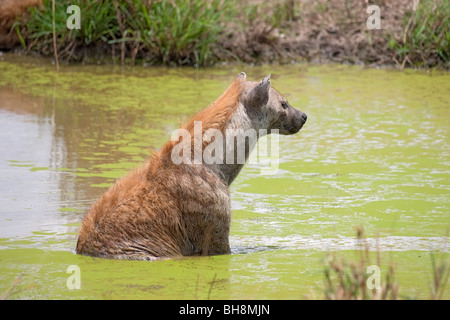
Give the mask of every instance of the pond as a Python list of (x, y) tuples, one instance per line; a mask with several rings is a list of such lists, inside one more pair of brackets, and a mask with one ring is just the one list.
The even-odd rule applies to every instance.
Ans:
[[(328, 252), (337, 252), (350, 259), (358, 257), (356, 227), (363, 227), (372, 252), (379, 251), (383, 269), (391, 263), (395, 266), (400, 298), (428, 298), (432, 279), (430, 251), (448, 252), (448, 233), (450, 225), (450, 74), (436, 71), (402, 71), (339, 65), (223, 66), (205, 69), (183, 68), (63, 65), (59, 73), (48, 60), (3, 54), (0, 59), (0, 297), (12, 299), (323, 299), (324, 282), (324, 260)], [(247, 79), (259, 80), (268, 73), (272, 73), (272, 85), (288, 98), (290, 104), (308, 114), (308, 121), (299, 134), (279, 137), (279, 169), (275, 175), (262, 175), (260, 163), (246, 165), (230, 189), (233, 209), (230, 239), (231, 255), (196, 257), (149, 262), (109, 260), (76, 255), (74, 251), (82, 217), (97, 198), (120, 177), (149, 158), (150, 150), (159, 149), (181, 123), (216, 99), (240, 71), (246, 71)], [(76, 266), (81, 280), (79, 289), (70, 288), (71, 266)], [(448, 285), (443, 298), (450, 299)]]

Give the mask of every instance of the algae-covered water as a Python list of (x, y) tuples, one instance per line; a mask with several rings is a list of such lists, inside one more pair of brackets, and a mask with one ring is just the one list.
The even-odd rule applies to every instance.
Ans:
[[(450, 74), (441, 72), (378, 70), (355, 66), (313, 65), (218, 67), (208, 69), (101, 66), (63, 66), (58, 73), (48, 61), (4, 55), (0, 59), (0, 298), (17, 299), (322, 299), (325, 283), (324, 262), (327, 252), (338, 252), (350, 260), (358, 257), (355, 227), (363, 226), (371, 250), (380, 252), (382, 274), (388, 265), (394, 265), (401, 298), (429, 298), (432, 276), (430, 251), (448, 252), (448, 233), (450, 225)], [(232, 202), (231, 255), (186, 258), (151, 262), (107, 260), (76, 255), (74, 251), (81, 219), (95, 199), (121, 176), (148, 159), (151, 149), (157, 149), (168, 139), (180, 123), (218, 97), (240, 71), (246, 71), (248, 79), (257, 80), (272, 73), (272, 85), (287, 97), (290, 103), (308, 115), (308, 121), (298, 135), (279, 137), (279, 169), (275, 175), (261, 174), (261, 164), (251, 164), (245, 167), (231, 187)], [(450, 298), (448, 286), (443, 297)]]

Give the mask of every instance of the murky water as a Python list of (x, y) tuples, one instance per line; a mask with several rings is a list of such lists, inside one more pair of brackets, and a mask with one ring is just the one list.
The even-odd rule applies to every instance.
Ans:
[[(363, 226), (371, 248), (378, 247), (386, 264), (395, 263), (401, 297), (428, 298), (431, 279), (430, 250), (448, 251), (448, 240), (450, 201), (450, 74), (437, 72), (377, 70), (345, 66), (281, 66), (217, 68), (203, 70), (104, 66), (64, 66), (58, 74), (49, 62), (2, 55), (0, 62), (0, 296), (13, 299), (131, 298), (154, 299), (276, 299), (321, 298), (324, 283), (323, 260), (327, 251), (339, 251), (351, 258), (356, 256), (355, 226)], [(161, 146), (182, 121), (214, 100), (240, 71), (245, 71), (249, 79), (258, 79), (271, 72), (273, 86), (287, 96), (291, 104), (308, 114), (308, 122), (298, 135), (280, 137), (280, 169), (276, 175), (261, 175), (258, 163), (246, 166), (231, 188), (232, 200), (231, 255), (150, 262), (104, 260), (76, 255), (74, 251), (81, 219), (88, 208), (116, 179), (149, 158), (149, 150)], [(82, 288), (70, 290), (67, 286), (69, 265), (79, 266)], [(450, 298), (449, 287), (444, 297)]]

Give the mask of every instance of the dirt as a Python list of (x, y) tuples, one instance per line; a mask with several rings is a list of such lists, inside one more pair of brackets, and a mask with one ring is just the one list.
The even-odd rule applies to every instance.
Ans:
[(395, 58), (395, 52), (387, 47), (389, 35), (397, 39), (402, 38), (405, 12), (412, 9), (413, 1), (404, 0), (390, 1), (375, 1), (380, 8), (381, 29), (369, 29), (366, 24), (370, 14), (367, 13), (368, 1), (355, 0), (349, 1), (322, 1), (300, 1), (298, 13), (282, 27), (272, 29), (261, 19), (257, 19), (248, 29), (233, 33), (221, 44), (227, 49), (246, 62), (268, 61), (273, 62), (277, 61), (286, 62), (301, 60), (317, 62), (325, 62), (329, 61), (343, 63), (370, 64), (382, 65), (387, 64), (398, 64)]

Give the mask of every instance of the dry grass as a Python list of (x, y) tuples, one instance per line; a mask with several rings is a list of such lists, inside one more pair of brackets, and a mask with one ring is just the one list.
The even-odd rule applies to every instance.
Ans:
[[(360, 251), (360, 257), (358, 262), (352, 261), (348, 262), (344, 259), (338, 259), (335, 253), (329, 253), (325, 261), (325, 268), (324, 272), (326, 281), (325, 295), (325, 299), (330, 300), (365, 300), (369, 299), (374, 300), (398, 300), (398, 286), (395, 280), (395, 271), (392, 263), (385, 274), (384, 280), (380, 278), (379, 288), (376, 287), (376, 283), (371, 281), (375, 288), (370, 289), (368, 283), (371, 272), (368, 272), (368, 267), (374, 265), (371, 260), (368, 243), (364, 241), (363, 232), (363, 228), (357, 229), (357, 238), (358, 242), (364, 249)], [(375, 266), (380, 267), (381, 263), (380, 253), (377, 249), (377, 256)]]
[[(382, 264), (379, 250), (376, 251), (376, 260), (375, 264), (370, 260), (369, 246), (364, 239), (363, 233), (363, 229), (357, 229), (357, 239), (361, 247), (359, 261), (351, 261), (349, 262), (342, 258), (338, 259), (336, 253), (329, 253), (325, 260), (325, 267), (324, 272), (326, 285), (324, 291), (324, 298), (328, 300), (399, 300), (399, 286), (396, 281), (394, 264), (392, 262), (387, 266), (387, 270), (380, 272), (385, 276), (380, 278), (379, 288), (369, 289), (368, 284), (373, 283), (371, 277), (368, 267), (374, 265), (381, 268)], [(437, 300), (442, 299), (448, 281), (450, 270), (450, 260), (447, 254), (442, 254), (438, 262), (436, 258), (437, 253), (430, 252), (431, 260), (431, 271), (433, 280), (431, 284), (430, 297), (431, 300)]]
[(441, 255), (440, 259), (437, 263), (435, 255), (437, 254), (431, 252), (430, 255), (432, 263), (432, 270), (433, 280), (431, 286), (430, 299), (435, 300), (442, 300), (443, 296), (449, 278), (450, 272), (450, 260), (447, 255)]

